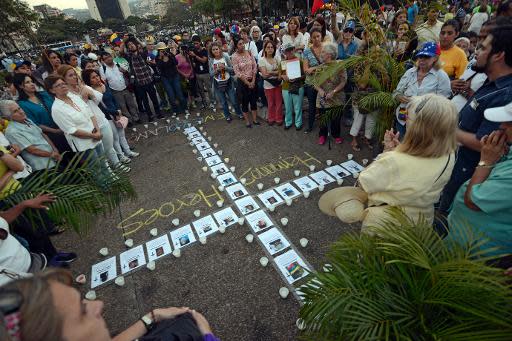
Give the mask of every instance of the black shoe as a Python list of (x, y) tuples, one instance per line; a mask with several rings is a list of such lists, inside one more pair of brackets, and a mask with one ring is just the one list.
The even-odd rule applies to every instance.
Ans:
[(50, 260), (50, 264), (53, 265), (67, 265), (73, 262), (77, 259), (77, 257), (76, 253), (70, 252), (69, 253), (65, 252), (59, 252)]
[(148, 116), (148, 122), (152, 122), (156, 119), (155, 118), (154, 116)]
[(302, 126), (298, 126), (300, 127), (296, 127), (296, 131), (298, 131), (302, 130)]
[(254, 121), (256, 122), (253, 122), (253, 124), (258, 126), (262, 124), (258, 121)]
[(305, 129), (304, 133), (307, 134), (312, 132), (312, 128), (309, 128)]
[(284, 130), (288, 130), (292, 127), (290, 126), (286, 126), (285, 124), (284, 129)]

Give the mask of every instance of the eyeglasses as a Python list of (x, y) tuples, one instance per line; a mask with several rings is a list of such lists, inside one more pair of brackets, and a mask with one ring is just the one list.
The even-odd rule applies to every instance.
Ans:
[(61, 83), (55, 83), (53, 86), (53, 88), (63, 88), (63, 87), (67, 86), (67, 84), (63, 82)]

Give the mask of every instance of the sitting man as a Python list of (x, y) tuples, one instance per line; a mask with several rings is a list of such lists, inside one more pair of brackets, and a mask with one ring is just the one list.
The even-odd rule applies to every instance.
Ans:
[[(465, 183), (457, 193), (448, 220), (451, 231), (455, 226), (469, 226), (476, 234), (480, 234), (489, 240), (484, 248), (500, 248), (496, 250), (490, 250), (489, 254), (498, 256), (507, 253), (512, 253), (512, 203), (509, 196), (512, 191), (512, 152), (508, 146), (512, 143), (512, 102), (506, 106), (488, 109), (484, 111), (485, 118), (492, 122), (501, 122), (500, 129), (492, 132), (481, 139), (481, 155), (480, 160), (470, 180)], [(448, 237), (453, 240), (465, 242), (465, 236), (452, 231)], [(497, 264), (501, 267), (510, 267), (512, 264), (506, 264), (508, 260), (504, 258)]]
[(16, 102), (7, 100), (0, 103), (0, 109), (2, 116), (9, 120), (10, 122), (5, 132), (5, 136), (11, 144), (18, 145), (21, 149), (21, 155), (26, 162), (31, 166), (34, 172), (55, 167), (56, 161), (60, 161), (61, 157), (60, 153), (52, 142), (42, 131), (37, 125), (30, 120)]

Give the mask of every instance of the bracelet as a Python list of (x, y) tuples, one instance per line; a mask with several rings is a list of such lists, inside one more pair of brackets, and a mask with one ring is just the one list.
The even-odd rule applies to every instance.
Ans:
[(495, 167), (495, 164), (491, 164), (493, 165), (478, 165), (477, 168), (491, 168)]

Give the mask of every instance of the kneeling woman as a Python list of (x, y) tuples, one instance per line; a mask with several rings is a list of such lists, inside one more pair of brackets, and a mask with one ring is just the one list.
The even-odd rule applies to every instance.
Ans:
[[(440, 193), (450, 177), (455, 162), (456, 134), (458, 115), (454, 105), (447, 99), (438, 95), (430, 94), (413, 98), (407, 107), (408, 127), (402, 144), (398, 140), (398, 135), (391, 131), (386, 132), (385, 141), (385, 151), (367, 168), (361, 172), (358, 179), (359, 188), (342, 187), (328, 192), (320, 199), (319, 205), (324, 213), (337, 216), (344, 222), (362, 221), (363, 229), (377, 225), (385, 219), (389, 219), (387, 212), (388, 207), (400, 207), (408, 217), (416, 221), (422, 216), (431, 224), (434, 218), (434, 205), (439, 199)], [(361, 201), (360, 209), (352, 211), (349, 218), (345, 205), (351, 201), (350, 205)], [(365, 210), (363, 205), (368, 205)]]
[(10, 335), (13, 340), (25, 341), (40, 340), (91, 340), (98, 341), (161, 340), (219, 341), (213, 334), (207, 321), (203, 315), (186, 307), (174, 308), (154, 309), (112, 339), (103, 316), (103, 302), (83, 300), (77, 290), (72, 287), (72, 279), (69, 272), (61, 270), (59, 271), (50, 271), (10, 283), (0, 289), (0, 301), (5, 303), (0, 308), (5, 318), (13, 322), (1, 327), (0, 334)]

